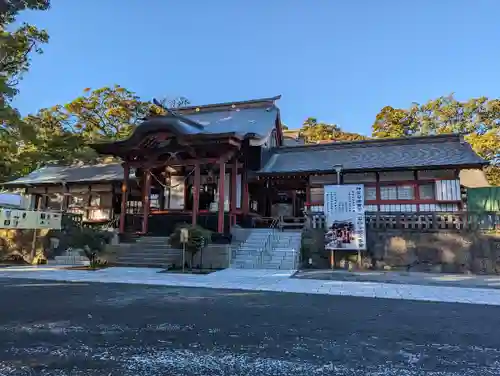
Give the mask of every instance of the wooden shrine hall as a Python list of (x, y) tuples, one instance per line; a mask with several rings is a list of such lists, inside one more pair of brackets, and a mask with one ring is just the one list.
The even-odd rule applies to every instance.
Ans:
[(381, 213), (390, 217), (397, 213), (453, 213), (465, 210), (461, 188), (469, 186), (464, 177), (473, 175), (474, 182), (485, 179), (481, 169), (488, 162), (479, 157), (461, 135), (452, 134), (392, 139), (372, 139), (360, 141), (308, 144), (283, 132), (277, 102), (280, 96), (256, 100), (180, 108), (161, 116), (152, 116), (143, 121), (127, 140), (90, 145), (100, 154), (118, 156), (124, 163), (93, 165), (56, 165), (44, 166), (23, 177), (1, 184), (8, 189), (24, 189), (25, 193), (33, 196), (33, 208), (80, 213), (88, 223), (119, 222), (119, 232), (167, 236), (181, 223), (196, 224), (226, 237), (234, 224), (246, 227), (268, 223), (277, 218), (304, 219), (304, 213), (323, 213), (324, 186), (335, 184), (360, 184), (364, 186), (365, 211), (371, 215)]
[(120, 157), (123, 161), (124, 178), (121, 191), (115, 198), (122, 203), (114, 213), (120, 217), (120, 233), (132, 232), (154, 235), (169, 235), (179, 223), (197, 224), (217, 233), (227, 235), (234, 223), (248, 228), (258, 219), (281, 216), (302, 217), (305, 211), (319, 212), (323, 210), (323, 186), (333, 184), (360, 184), (364, 186), (365, 212), (454, 212), (463, 210), (461, 191), (463, 170), (480, 172), (487, 162), (478, 156), (461, 135), (444, 135), (327, 143), (305, 145), (299, 140), (287, 139), (283, 133), (279, 110), (276, 103), (280, 96), (249, 101), (187, 107), (171, 110), (164, 116), (152, 116), (139, 125), (128, 139), (111, 143), (91, 145), (98, 153)]
[[(258, 170), (267, 150), (279, 144), (281, 132), (279, 111), (274, 102), (280, 97), (274, 97), (257, 100), (195, 107), (185, 107), (174, 111), (168, 110), (167, 116), (151, 116), (139, 125), (127, 140), (91, 145), (98, 153), (119, 157), (123, 160), (124, 178), (122, 189), (119, 229), (121, 233), (132, 231), (144, 234), (168, 235), (180, 223), (198, 224), (219, 234), (228, 234), (232, 224), (250, 221), (249, 172)], [(130, 215), (127, 205), (133, 184), (139, 184), (142, 196), (142, 211)], [(132, 182), (131, 173), (135, 175)]]

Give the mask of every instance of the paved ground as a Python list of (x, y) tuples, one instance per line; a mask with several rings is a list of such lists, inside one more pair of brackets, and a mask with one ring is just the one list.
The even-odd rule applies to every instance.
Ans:
[(63, 270), (52, 267), (15, 267), (0, 269), (0, 278), (29, 278), (41, 280), (49, 280), (83, 282), (123, 283), (178, 287), (201, 287), (221, 289), (237, 289), (253, 291), (264, 291), (306, 293), (332, 295), (398, 299), (443, 302), (496, 305), (500, 307), (500, 290), (489, 288), (478, 288), (443, 286), (413, 285), (409, 284), (306, 279), (290, 278), (294, 271), (228, 269), (206, 275), (200, 275), (172, 273), (159, 273), (163, 269), (141, 268), (109, 268), (93, 272), (89, 271)]
[(295, 274), (294, 278), (304, 279), (346, 281), (371, 282), (399, 284), (404, 284), (428, 286), (472, 287), (473, 288), (487, 288), (500, 289), (500, 275), (477, 275), (455, 274), (421, 273), (423, 272), (372, 271), (352, 272), (341, 270), (303, 270)]
[(0, 279), (0, 294), (3, 303), (0, 312), (0, 375), (118, 375), (122, 376), (161, 375), (229, 375), (234, 376), (353, 375), (404, 376), (427, 375), (439, 376), (500, 375), (500, 338), (496, 333), (500, 323), (500, 307), (475, 305), (299, 294), (93, 283), (69, 283), (14, 279)]

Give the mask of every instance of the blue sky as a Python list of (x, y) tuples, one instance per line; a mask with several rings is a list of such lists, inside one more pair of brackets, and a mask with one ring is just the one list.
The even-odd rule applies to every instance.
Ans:
[(49, 12), (26, 13), (22, 19), (49, 30), (51, 39), (43, 55), (34, 59), (32, 69), (22, 82), (16, 104), (24, 114), (59, 103), (64, 103), (80, 95), (85, 87), (96, 88), (117, 83), (136, 92), (143, 98), (185, 96), (195, 105), (283, 95), (279, 102), (284, 122), (291, 128), (299, 127), (304, 119), (310, 116), (339, 125), (346, 130), (368, 134), (377, 112), (386, 105), (401, 107), (454, 92), (461, 99), (482, 95), (500, 97), (500, 0), (239, 0), (90, 0), (82, 1), (52, 0), (52, 8)]

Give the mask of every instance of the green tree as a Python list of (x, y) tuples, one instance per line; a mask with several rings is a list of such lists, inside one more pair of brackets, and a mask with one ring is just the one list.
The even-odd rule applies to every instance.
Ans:
[(303, 138), (306, 143), (314, 143), (320, 141), (353, 141), (366, 139), (366, 137), (362, 135), (343, 131), (338, 125), (319, 122), (313, 117), (309, 117), (304, 122), (299, 131), (299, 136)]
[(413, 133), (413, 123), (412, 119), (414, 115), (414, 109), (407, 110), (401, 109), (396, 109), (390, 106), (386, 106), (377, 114), (376, 119), (372, 127), (372, 136), (378, 138), (396, 138), (408, 136)]
[(49, 9), (50, 4), (49, 0), (22, 0), (18, 1), (8, 0), (1, 0), (0, 5), (0, 120), (3, 127), (19, 119), (19, 114), (11, 105), (11, 101), (18, 92), (16, 86), (30, 67), (32, 53), (42, 53), (41, 45), (48, 42), (48, 35), (46, 31), (38, 29), (36, 26), (23, 23), (16, 28), (11, 28), (17, 20), (19, 13), (25, 10), (45, 10)]
[(96, 162), (100, 157), (86, 144), (98, 141), (109, 141), (126, 138), (143, 118), (148, 114), (153, 105), (148, 102), (141, 101), (133, 92), (116, 85), (112, 87), (105, 87), (95, 90), (85, 89), (83, 96), (79, 97), (64, 105), (57, 105), (50, 108), (42, 109), (35, 114), (28, 115), (23, 120), (23, 131), (19, 132), (21, 140), (17, 150), (18, 160), (15, 171), (11, 171), (11, 175), (17, 176), (25, 174), (49, 162), (55, 162), (69, 164), (79, 161), (88, 162)]
[(153, 105), (149, 102), (141, 101), (135, 93), (124, 88), (118, 85), (111, 87), (105, 87), (93, 90), (88, 88), (84, 90), (84, 95), (77, 98), (63, 106), (57, 106), (54, 111), (58, 113), (64, 118), (66, 127), (81, 135), (85, 141), (89, 142), (117, 140), (127, 138), (135, 128), (148, 114)]
[(12, 101), (18, 92), (17, 85), (24, 75), (30, 68), (32, 54), (42, 53), (41, 45), (48, 41), (48, 35), (46, 31), (25, 23), (15, 26), (19, 13), (26, 10), (47, 10), (51, 3), (47, 0), (26, 0), (20, 1), (0, 0), (0, 149), (2, 156), (0, 163), (0, 180), (12, 176), (17, 176), (21, 170), (23, 164), (20, 159), (19, 150), (22, 145), (22, 135), (26, 128), (20, 118), (20, 114), (12, 105)]
[(480, 156), (492, 162), (485, 170), (490, 183), (496, 185), (500, 185), (500, 169), (498, 162), (500, 151), (500, 99), (489, 99), (485, 97), (473, 98), (466, 101), (459, 101), (452, 94), (431, 100), (423, 104), (414, 104), (408, 109), (395, 109), (389, 106), (383, 108), (377, 116), (372, 127), (372, 136), (378, 138), (455, 133), (464, 134), (466, 139)]
[(19, 149), (19, 162), (21, 169), (21, 174), (31, 171), (49, 162), (71, 163), (75, 160), (81, 159), (85, 159), (87, 149), (84, 138), (78, 133), (74, 132), (67, 120), (67, 115), (60, 111), (60, 105), (55, 107), (41, 110), (35, 114), (29, 115), (22, 120), (25, 125), (25, 129), (22, 135), (22, 142)]
[(165, 97), (159, 100), (157, 100), (158, 104), (162, 107), (172, 109), (189, 106), (191, 103), (188, 98), (181, 96), (179, 97)]
[[(1, 176), (5, 179), (24, 175), (49, 162), (56, 162), (64, 164), (70, 164), (77, 161), (88, 162), (94, 162), (110, 159), (98, 155), (86, 145), (94, 142), (118, 140), (127, 138), (139, 123), (151, 113), (160, 114), (165, 112), (163, 108), (147, 101), (142, 101), (135, 93), (120, 86), (116, 85), (112, 87), (105, 87), (93, 90), (85, 89), (83, 95), (66, 104), (40, 110), (35, 114), (27, 115), (21, 123), (22, 127), (16, 129), (16, 137), (17, 141), (10, 150), (11, 154), (16, 156), (15, 160), (8, 167), (0, 171)], [(167, 100), (159, 101), (161, 105), (170, 107), (189, 104), (186, 98), (179, 98), (174, 100)]]

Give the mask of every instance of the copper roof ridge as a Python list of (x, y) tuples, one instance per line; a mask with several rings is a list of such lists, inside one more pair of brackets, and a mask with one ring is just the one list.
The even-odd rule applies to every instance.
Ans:
[(328, 143), (310, 144), (294, 146), (289, 146), (279, 147), (274, 150), (278, 153), (292, 152), (300, 150), (325, 150), (337, 148), (362, 147), (388, 146), (393, 145), (401, 145), (412, 144), (416, 141), (419, 143), (437, 143), (451, 141), (461, 141), (463, 137), (459, 134), (441, 134), (437, 135), (413, 136), (394, 138), (385, 138), (349, 141), (341, 141)]
[(239, 106), (247, 104), (257, 104), (262, 102), (264, 104), (268, 102), (273, 102), (277, 100), (281, 99), (281, 94), (276, 96), (242, 101), (236, 101), (217, 103), (201, 105), (195, 105), (179, 107), (172, 110), (175, 111), (190, 111), (199, 109), (200, 111), (213, 108), (222, 107), (235, 106)]

